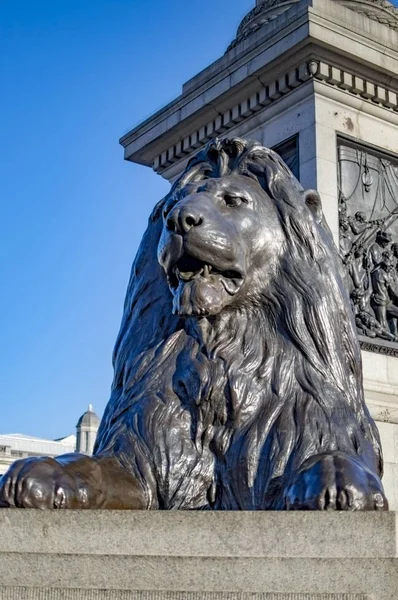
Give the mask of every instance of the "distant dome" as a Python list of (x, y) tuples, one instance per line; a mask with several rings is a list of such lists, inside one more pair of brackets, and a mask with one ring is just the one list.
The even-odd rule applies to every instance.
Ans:
[(100, 422), (100, 420), (96, 413), (93, 410), (93, 406), (89, 403), (88, 409), (80, 418), (78, 422), (76, 427), (78, 428), (82, 426), (89, 427), (98, 427)]
[[(299, 1), (300, 0), (266, 0), (262, 2), (257, 1), (257, 6), (246, 15), (240, 24), (235, 38), (226, 50), (228, 51), (255, 32), (277, 17)], [(357, 13), (363, 14), (372, 20), (377, 21), (393, 29), (398, 29), (398, 9), (391, 3), (387, 0), (333, 0)]]

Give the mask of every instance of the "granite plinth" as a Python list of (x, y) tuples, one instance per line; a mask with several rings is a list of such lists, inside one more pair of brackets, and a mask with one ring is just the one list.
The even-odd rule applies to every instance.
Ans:
[(78, 600), (314, 600), (397, 600), (398, 594), (397, 513), (339, 513), (199, 512), (36, 511), (0, 510), (0, 600)]

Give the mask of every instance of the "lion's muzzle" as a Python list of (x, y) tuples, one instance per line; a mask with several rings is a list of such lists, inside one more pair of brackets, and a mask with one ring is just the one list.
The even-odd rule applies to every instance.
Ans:
[(173, 311), (182, 316), (217, 314), (224, 306), (229, 304), (241, 287), (244, 280), (245, 253), (238, 243), (235, 229), (221, 213), (218, 209), (216, 201), (210, 194), (191, 194), (175, 204), (171, 211), (164, 215), (163, 230), (158, 249), (158, 258), (166, 273), (170, 289), (174, 297)]

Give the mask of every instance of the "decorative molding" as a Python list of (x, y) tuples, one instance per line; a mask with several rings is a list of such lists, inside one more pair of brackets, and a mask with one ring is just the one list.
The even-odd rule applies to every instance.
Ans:
[(264, 25), (278, 17), (282, 13), (289, 9), (294, 4), (295, 4), (301, 0), (267, 0), (260, 3), (246, 15), (239, 25), (235, 39), (231, 42), (226, 51), (227, 52), (233, 48), (241, 42), (259, 29)]
[(205, 145), (208, 140), (224, 133), (240, 122), (251, 116), (256, 112), (276, 101), (311, 78), (306, 61), (277, 79), (264, 86), (250, 96), (218, 116), (214, 119), (178, 142), (163, 152), (154, 159), (153, 168), (157, 173), (162, 171), (200, 147)]
[(388, 88), (366, 79), (358, 76), (354, 73), (341, 69), (331, 64), (326, 63), (322, 61), (310, 61), (311, 68), (314, 78), (339, 88), (389, 109), (398, 110), (398, 102), (397, 91)]
[(389, 27), (394, 30), (398, 29), (398, 9), (391, 3), (387, 0), (337, 0), (339, 3), (353, 11), (364, 15), (370, 19), (376, 21)]
[(326, 62), (313, 59), (297, 66), (258, 90), (258, 91), (218, 116), (207, 124), (196, 130), (163, 152), (154, 159), (153, 169), (160, 173), (170, 166), (204, 145), (211, 138), (223, 134), (240, 122), (248, 118), (258, 111), (277, 101), (310, 79), (317, 80), (361, 98), (369, 102), (398, 113), (398, 91), (383, 86)]
[[(289, 8), (301, 0), (265, 0), (259, 4), (246, 15), (239, 25), (235, 39), (231, 43), (225, 52), (228, 52), (251, 35), (289, 9)], [(365, 16), (371, 20), (376, 21), (394, 30), (398, 30), (398, 10), (392, 3), (387, 0), (334, 0), (339, 4), (357, 13)]]

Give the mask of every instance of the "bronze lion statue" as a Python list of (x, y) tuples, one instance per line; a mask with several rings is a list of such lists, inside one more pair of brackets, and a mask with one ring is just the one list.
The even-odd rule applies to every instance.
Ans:
[(92, 457), (74, 454), (53, 458), (30, 458), (16, 462), (1, 479), (0, 496), (3, 507), (248, 510), (295, 510), (299, 509), (388, 510), (382, 484), (382, 456), (378, 431), (365, 405), (360, 356), (349, 299), (343, 285), (340, 259), (324, 219), (318, 193), (304, 190), (277, 154), (255, 142), (233, 139), (212, 141), (191, 160), (168, 194), (154, 209), (133, 266), (125, 303), (123, 319), (114, 352), (114, 379), (110, 400), (103, 417)]

